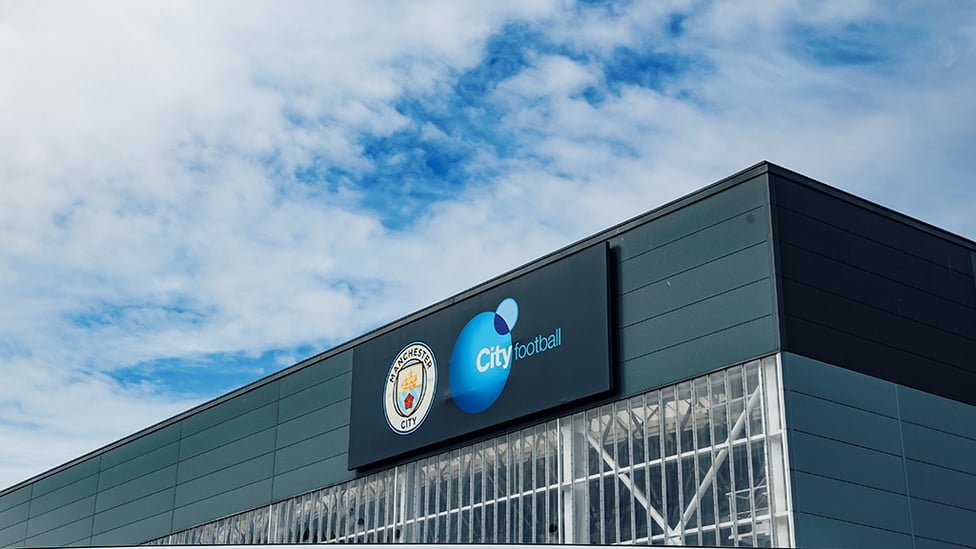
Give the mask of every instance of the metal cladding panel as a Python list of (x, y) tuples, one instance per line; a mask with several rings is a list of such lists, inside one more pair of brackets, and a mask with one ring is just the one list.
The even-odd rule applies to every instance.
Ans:
[(198, 501), (206, 499), (214, 495), (232, 491), (246, 484), (271, 477), (275, 455), (269, 453), (264, 455), (245, 461), (178, 485), (172, 503), (176, 506), (188, 505)]
[(265, 505), (271, 502), (271, 490), (272, 480), (268, 478), (221, 493), (175, 508), (173, 515), (173, 530), (177, 531), (227, 515)]
[(90, 515), (82, 519), (67, 523), (63, 522), (58, 526), (52, 529), (26, 539), (25, 545), (29, 547), (62, 546), (74, 543), (84, 539), (85, 543), (90, 538), (93, 520), (93, 516)]
[(783, 349), (920, 390), (976, 405), (976, 360), (976, 286), (973, 257), (975, 244), (779, 168), (770, 174), (783, 325)]
[(150, 539), (168, 534), (171, 530), (173, 510), (169, 511), (130, 523), (115, 529), (93, 535), (91, 539), (92, 545), (105, 546), (132, 544), (134, 539)]
[(99, 474), (98, 483), (99, 490), (107, 490), (113, 487), (130, 481), (134, 479), (165, 468), (173, 466), (177, 463), (179, 451), (179, 441), (175, 441), (167, 445), (129, 459), (111, 467), (102, 469)]
[(15, 523), (4, 522), (2, 527), (0, 527), (0, 546), (6, 547), (17, 546), (22, 546), (26, 537), (27, 521)]
[(322, 479), (329, 479), (331, 484), (335, 484), (355, 478), (355, 472), (347, 470), (347, 453), (342, 453), (289, 471), (278, 474), (274, 477), (273, 498), (276, 501), (307, 492), (309, 487), (322, 483)]
[[(280, 420), (277, 428), (275, 440), (276, 448), (282, 448), (301, 441), (349, 425), (349, 399), (344, 400), (287, 421)], [(339, 446), (344, 452), (346, 440)]]
[(828, 547), (853, 547), (897, 549), (917, 549), (912, 537), (907, 534), (855, 523), (837, 520), (804, 512), (794, 512), (797, 535), (796, 542), (797, 547), (811, 548)]
[[(278, 417), (279, 424), (287, 421), (336, 404), (345, 402), (347, 408), (351, 390), (351, 372), (346, 372), (328, 380), (309, 387), (304, 390), (283, 396), (279, 402)], [(344, 420), (348, 424), (348, 417)]]
[[(345, 351), (327, 359), (316, 362), (290, 373), (280, 380), (280, 391), (282, 399), (289, 395), (303, 391), (333, 379), (344, 374), (348, 374), (352, 368), (352, 351)], [(348, 389), (346, 395), (342, 398), (348, 398)]]
[(92, 533), (96, 534), (115, 529), (136, 522), (143, 520), (149, 516), (160, 514), (171, 510), (173, 505), (174, 488), (169, 488), (124, 505), (119, 506), (103, 512), (95, 514)]
[(179, 440), (181, 428), (180, 423), (174, 423), (155, 431), (147, 434), (118, 447), (107, 451), (101, 456), (100, 469), (104, 471), (110, 468), (156, 450)]
[(967, 543), (976, 511), (971, 495), (976, 488), (976, 468), (971, 457), (976, 451), (976, 427), (969, 421), (976, 413), (974, 406), (886, 381), (848, 369), (784, 352), (783, 365), (786, 413), (797, 540), (800, 546), (850, 544), (862, 539), (868, 546), (889, 538), (888, 543), (902, 543), (890, 531), (897, 531), (920, 540), (927, 539), (930, 545)]
[(0, 511), (5, 510), (10, 508), (30, 501), (33, 485), (27, 485), (15, 490), (14, 490), (0, 497)]
[(53, 475), (39, 480), (34, 484), (31, 496), (35, 501), (39, 498), (46, 494), (61, 490), (66, 486), (73, 483), (77, 483), (85, 479), (89, 479), (99, 471), (100, 456), (94, 456), (60, 471), (57, 475)]
[(125, 505), (146, 496), (175, 486), (177, 465), (170, 466), (139, 477), (105, 490), (99, 490), (96, 501), (95, 512), (98, 513), (118, 506)]
[(254, 388), (211, 407), (205, 409), (186, 418), (182, 422), (181, 438), (186, 439), (195, 433), (212, 428), (227, 421), (231, 421), (242, 415), (253, 411), (276, 401), (279, 396), (279, 384), (275, 381)]
[(516, 420), (581, 399), (606, 393), (612, 388), (609, 321), (609, 286), (607, 246), (601, 243), (464, 299), (358, 346), (354, 351), (349, 449), (349, 469), (358, 468)]

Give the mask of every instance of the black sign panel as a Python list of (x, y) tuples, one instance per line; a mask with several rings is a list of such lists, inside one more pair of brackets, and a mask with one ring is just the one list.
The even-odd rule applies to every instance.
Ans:
[(607, 247), (604, 242), (497, 286), (359, 345), (354, 349), (349, 454), (349, 469), (358, 468), (581, 399), (607, 392), (612, 388), (609, 332)]

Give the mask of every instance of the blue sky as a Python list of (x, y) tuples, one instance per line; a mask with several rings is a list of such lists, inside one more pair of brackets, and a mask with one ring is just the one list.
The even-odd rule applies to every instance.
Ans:
[(976, 101), (976, 2), (768, 1), (558, 2), (289, 3), (182, 2), (4, 3), (0, 16), (0, 197), (0, 444), (0, 487), (7, 486), (400, 317), (594, 232), (679, 197), (765, 158), (970, 238), (976, 238)]

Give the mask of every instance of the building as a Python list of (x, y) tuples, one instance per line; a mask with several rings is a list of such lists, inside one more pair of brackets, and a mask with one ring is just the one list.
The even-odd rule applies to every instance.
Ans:
[(976, 244), (767, 162), (733, 176), (27, 481), (0, 492), (0, 546), (324, 542), (632, 543), (754, 546), (975, 547), (976, 487)]

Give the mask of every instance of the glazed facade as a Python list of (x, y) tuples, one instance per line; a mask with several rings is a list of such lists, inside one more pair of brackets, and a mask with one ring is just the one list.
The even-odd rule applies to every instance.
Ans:
[(343, 543), (520, 543), (697, 545), (763, 547), (791, 545), (780, 373), (777, 357), (768, 357), (479, 442), (157, 539), (154, 544)]

